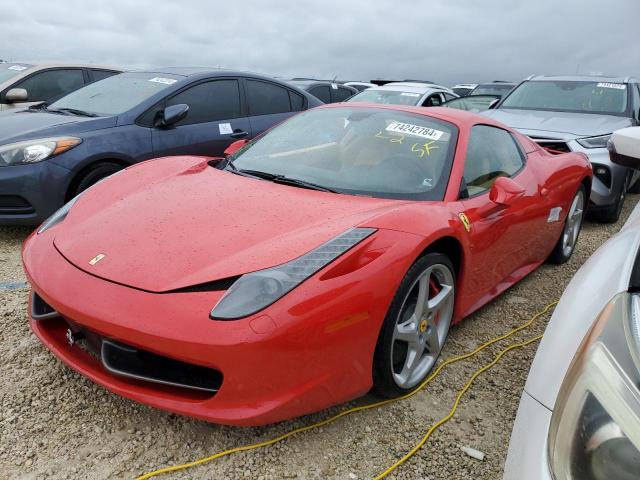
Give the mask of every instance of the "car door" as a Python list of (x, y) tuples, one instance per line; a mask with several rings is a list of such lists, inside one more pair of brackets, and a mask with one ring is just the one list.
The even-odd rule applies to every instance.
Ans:
[[(546, 238), (539, 233), (546, 220), (546, 207), (541, 205), (538, 181), (534, 172), (528, 168), (524, 151), (510, 132), (496, 127), (485, 125), (475, 125), (471, 130), (468, 143), (461, 189), (459, 209), (469, 226), (468, 231), (474, 267), (469, 276), (473, 286), (470, 290), (479, 299), (504, 282), (508, 282), (519, 270), (543, 259)], [(523, 189), (523, 194), (508, 206), (498, 205), (490, 200), (490, 191), (495, 179), (504, 176), (509, 177)]]
[(243, 114), (239, 78), (220, 78), (204, 80), (189, 86), (173, 95), (144, 115), (145, 118), (155, 117), (164, 108), (171, 105), (184, 104), (189, 106), (188, 114), (184, 119), (167, 128), (159, 127), (153, 128), (152, 135), (153, 150), (156, 156), (189, 154), (194, 155), (223, 156), (227, 146), (237, 139), (250, 137), (250, 126), (248, 118)]
[(247, 105), (252, 136), (257, 136), (273, 126), (288, 118), (296, 112), (305, 109), (305, 100), (302, 95), (281, 85), (267, 81), (255, 79), (245, 78), (244, 83)]
[(3, 96), (9, 89), (20, 88), (27, 90), (28, 98), (26, 102), (14, 103), (5, 104), (6, 109), (15, 108), (23, 108), (37, 102), (46, 101), (50, 102), (63, 96), (85, 85), (85, 74), (81, 68), (56, 68), (36, 72), (14, 84), (3, 92)]

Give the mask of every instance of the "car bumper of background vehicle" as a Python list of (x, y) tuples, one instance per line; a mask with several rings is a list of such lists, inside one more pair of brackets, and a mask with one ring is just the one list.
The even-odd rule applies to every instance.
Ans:
[[(340, 291), (318, 292), (324, 300), (290, 294), (263, 312), (243, 320), (217, 321), (209, 319), (209, 312), (224, 292), (204, 292), (159, 294), (142, 291), (105, 281), (76, 268), (54, 249), (53, 230), (45, 233), (49, 238), (33, 242), (34, 234), (24, 243), (23, 260), (33, 291), (65, 319), (101, 336), (154, 354), (221, 372), (223, 379), (218, 392), (208, 395), (116, 375), (106, 369), (101, 361), (76, 345), (69, 345), (65, 336), (67, 325), (59, 318), (29, 319), (32, 329), (45, 345), (67, 365), (117, 394), (162, 409), (218, 423), (241, 425), (256, 425), (275, 422), (320, 410), (365, 394), (371, 388), (371, 361), (379, 328), (390, 298), (374, 298), (365, 285), (333, 284)], [(359, 301), (351, 302), (344, 296), (348, 289)], [(370, 272), (378, 277), (381, 272)]]
[(64, 203), (65, 189), (68, 181), (69, 171), (63, 167), (46, 160), (45, 161), (32, 164), (0, 167), (0, 224), (9, 225), (36, 225), (42, 222)]
[(619, 198), (622, 189), (625, 185), (628, 169), (612, 163), (610, 160), (608, 150), (604, 148), (585, 149), (575, 141), (569, 142), (571, 150), (581, 152), (587, 155), (592, 165), (594, 173), (590, 198), (591, 206), (592, 209), (605, 208), (614, 204)]
[(513, 429), (504, 472), (503, 480), (553, 480), (549, 467), (547, 451), (547, 438), (552, 412), (537, 401), (525, 391), (522, 396)]

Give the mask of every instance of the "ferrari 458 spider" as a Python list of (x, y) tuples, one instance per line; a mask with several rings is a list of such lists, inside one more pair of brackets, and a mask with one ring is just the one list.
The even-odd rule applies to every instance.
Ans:
[(592, 170), (582, 153), (549, 154), (526, 137), (490, 119), (451, 109), (349, 104), (337, 104), (300, 113), (255, 141), (236, 143), (228, 158), (180, 157), (157, 159), (132, 166), (92, 187), (68, 203), (24, 242), (23, 261), (32, 289), (29, 324), (43, 343), (66, 364), (117, 394), (160, 408), (224, 424), (253, 425), (274, 422), (308, 413), (358, 397), (372, 389), (386, 397), (409, 391), (423, 380), (436, 361), (451, 326), (527, 275), (544, 261), (565, 262), (574, 250), (591, 188)]

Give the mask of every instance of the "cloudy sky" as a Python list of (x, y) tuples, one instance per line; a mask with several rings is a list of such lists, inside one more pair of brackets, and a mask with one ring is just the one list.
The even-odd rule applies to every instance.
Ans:
[(185, 65), (224, 66), (283, 76), (310, 76), (342, 79), (403, 78), (423, 78), (445, 83), (489, 81), (494, 79), (517, 80), (533, 73), (557, 74), (598, 72), (640, 76), (640, 0), (437, 0), (421, 1), (340, 0), (309, 1), (270, 0), (216, 1), (212, 0), (152, 1), (145, 0), (93, 2), (82, 0), (24, 0), (4, 3), (0, 19), (0, 57), (9, 60), (68, 60), (136, 67), (151, 65)]

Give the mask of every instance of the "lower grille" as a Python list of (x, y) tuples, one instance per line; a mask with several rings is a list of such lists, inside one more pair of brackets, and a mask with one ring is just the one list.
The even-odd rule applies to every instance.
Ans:
[(71, 348), (80, 348), (102, 364), (102, 366), (112, 374), (136, 380), (200, 392), (200, 394), (207, 393), (210, 397), (220, 389), (223, 378), (222, 373), (214, 369), (184, 362), (143, 350), (103, 336), (76, 323), (59, 314), (38, 295), (32, 292), (31, 313), (33, 320), (47, 322), (61, 322), (67, 330), (66, 336)]
[(0, 214), (27, 214), (32, 213), (35, 211), (32, 205), (28, 201), (21, 197), (16, 195), (0, 195)]

